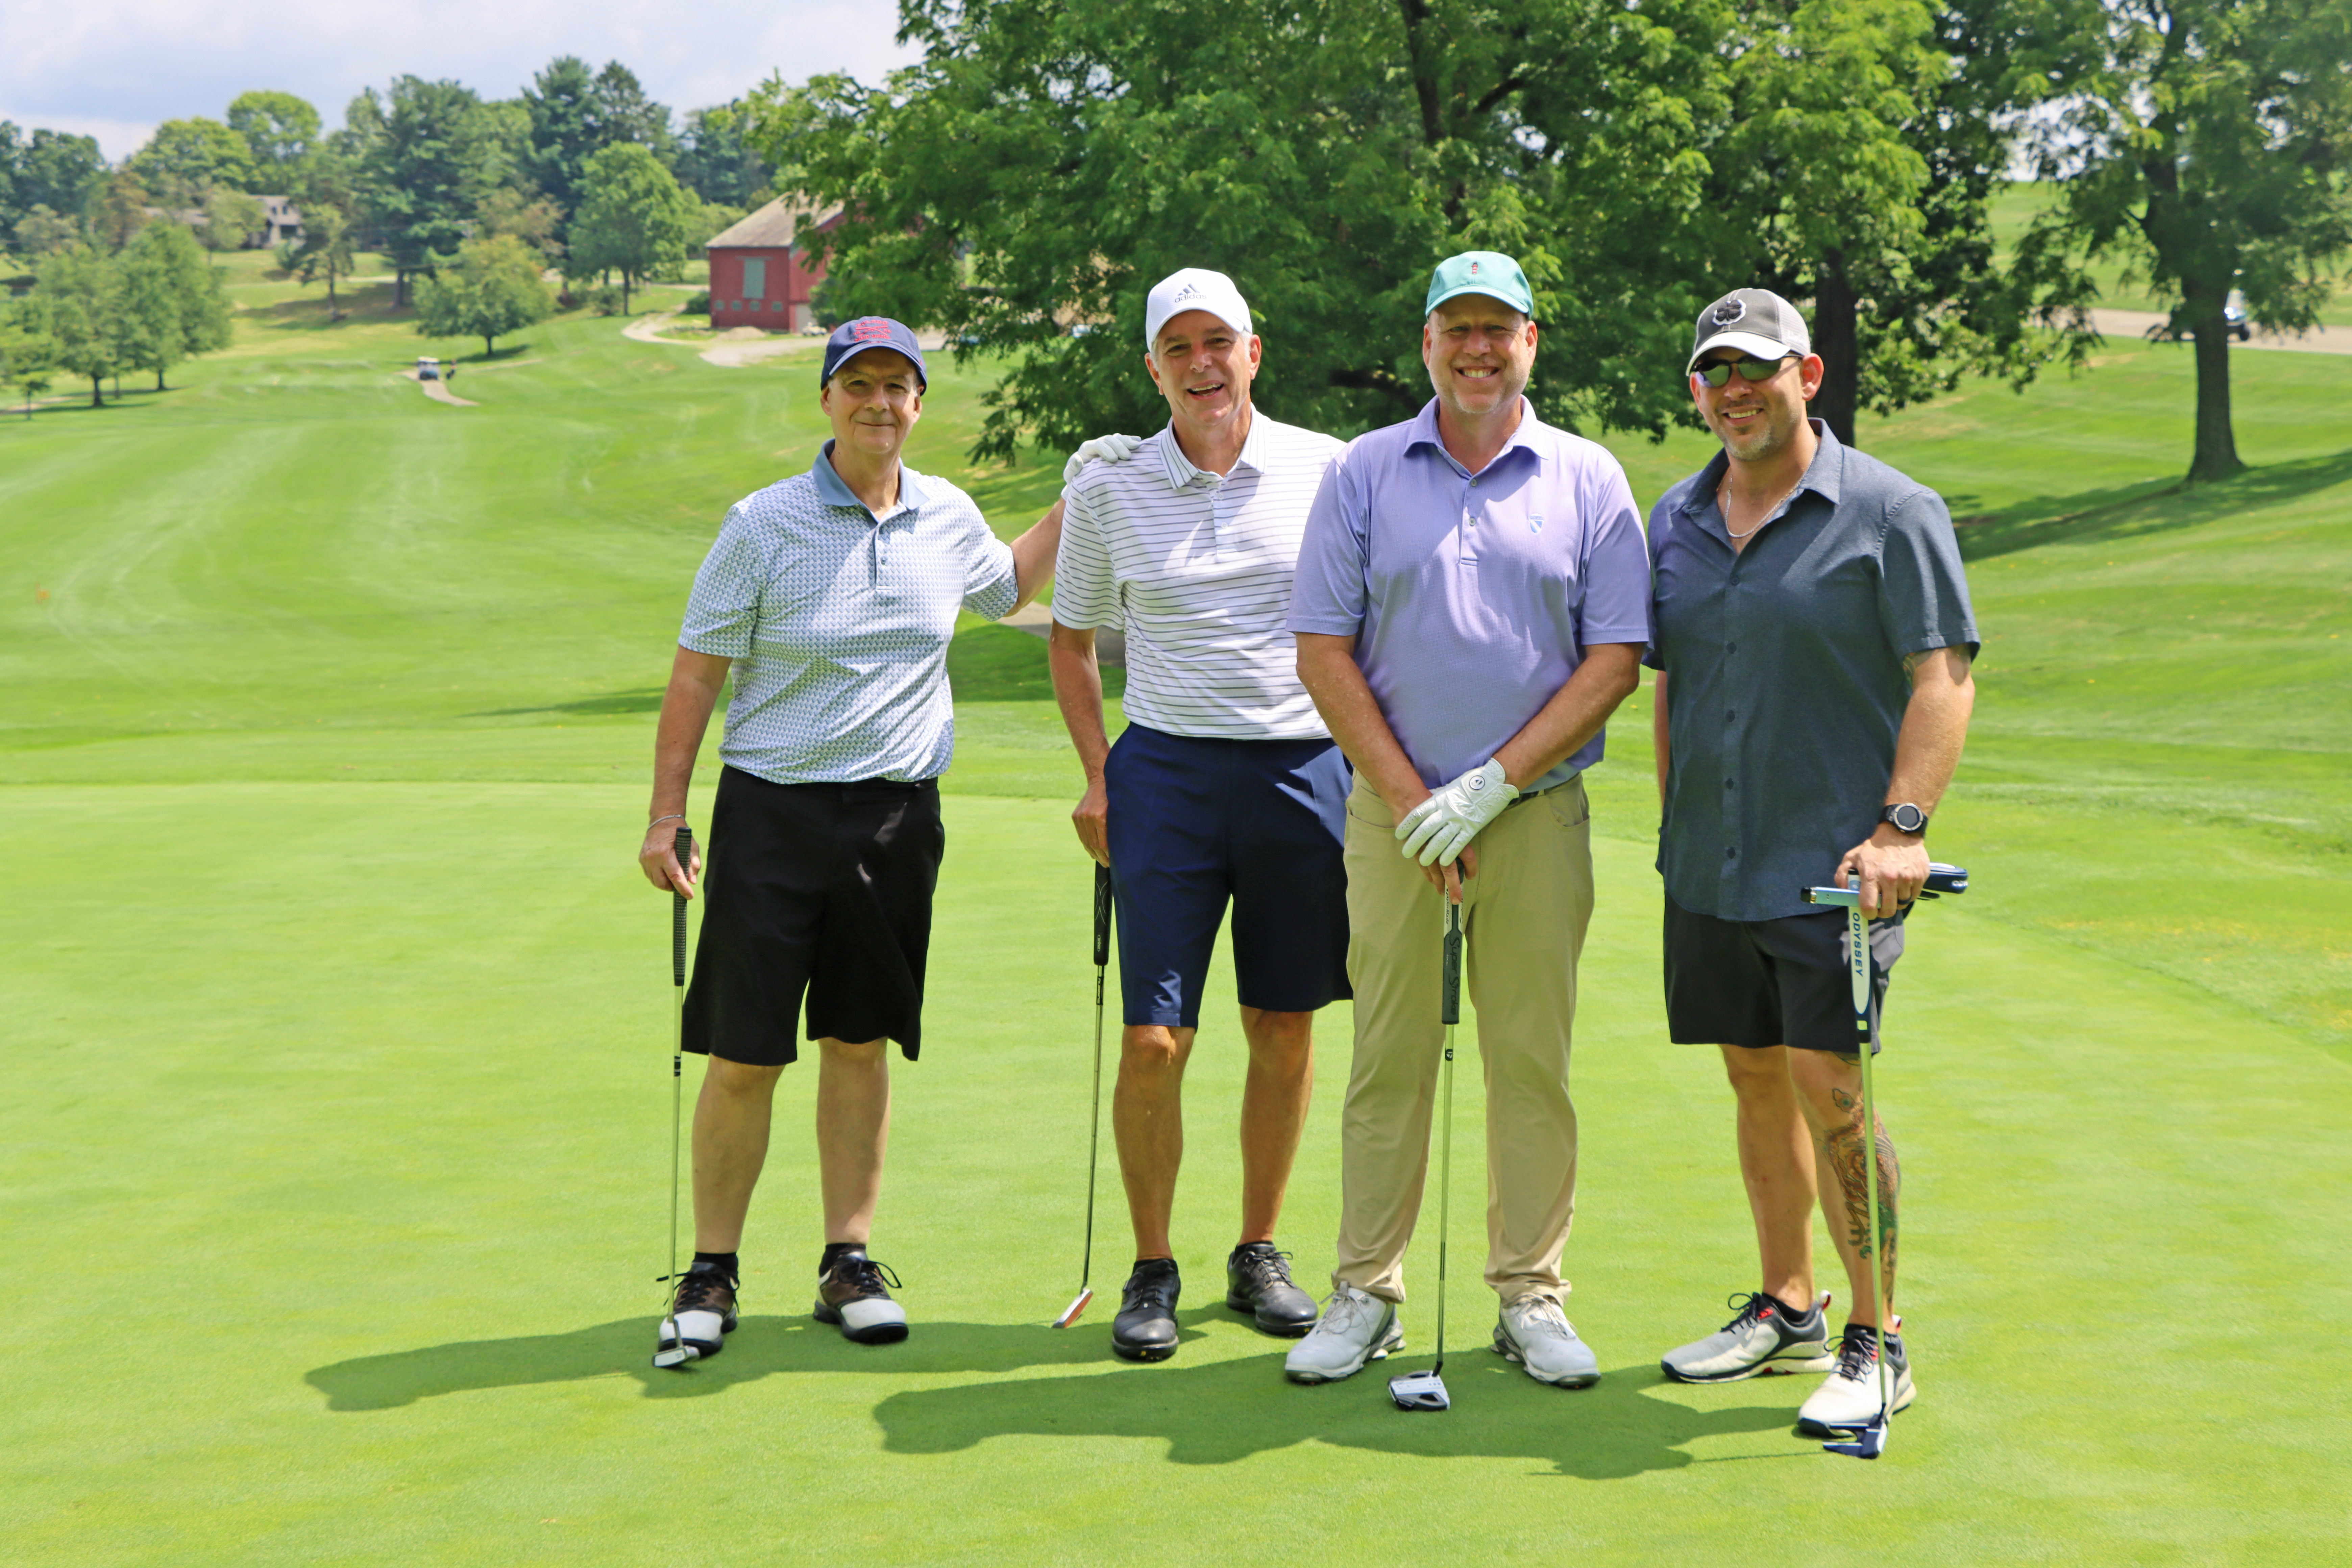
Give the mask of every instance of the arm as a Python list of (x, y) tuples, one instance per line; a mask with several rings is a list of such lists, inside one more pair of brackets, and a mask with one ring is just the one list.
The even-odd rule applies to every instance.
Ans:
[(1639, 661), (1645, 644), (1599, 644), (1583, 648), (1581, 660), (1569, 679), (1535, 715), (1495, 753), (1513, 788), (1522, 788), (1550, 771), (1591, 740), (1624, 698), (1639, 687)]
[(650, 823), (638, 858), (645, 876), (656, 888), (694, 897), (702, 862), (699, 845), (694, 848), (691, 867), (679, 868), (675, 854), (675, 824), (660, 819), (683, 816), (695, 761), (731, 664), (729, 658), (704, 654), (679, 647), (661, 708), (656, 737), (654, 788), (648, 810)]
[(1670, 771), (1670, 734), (1667, 716), (1666, 691), (1667, 675), (1662, 670), (1657, 672), (1653, 689), (1654, 711), (1652, 723), (1657, 782), (1662, 808), (1664, 805)]
[[(1932, 815), (1953, 777), (1961, 755), (1974, 697), (1970, 654), (1965, 647), (1948, 647), (1912, 655), (1905, 661), (1914, 685), (1898, 735), (1895, 764), (1884, 803), (1913, 802)], [(1889, 918), (1917, 895), (1926, 879), (1929, 860), (1922, 834), (1905, 834), (1883, 821), (1867, 840), (1849, 850), (1839, 864), (1837, 882), (1846, 886), (1850, 875), (1860, 875), (1864, 911), (1874, 918)]]
[(1104, 773), (1108, 749), (1100, 670), (1096, 649), (1097, 631), (1069, 627), (1055, 622), (1049, 634), (1049, 668), (1058, 707), (1085, 773), (1087, 784), (1072, 818), (1082, 846), (1099, 865), (1109, 866), (1107, 836), (1107, 794)]
[(1017, 593), (1015, 609), (1029, 604), (1052, 578), (1061, 538), (1065, 509), (1065, 501), (1059, 498), (1040, 520), (1011, 544), (1015, 564)]

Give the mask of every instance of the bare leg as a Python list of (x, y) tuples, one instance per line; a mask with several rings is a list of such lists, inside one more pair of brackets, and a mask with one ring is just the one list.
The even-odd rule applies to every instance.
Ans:
[(1736, 1099), (1738, 1153), (1757, 1235), (1765, 1290), (1801, 1312), (1814, 1300), (1811, 1217), (1816, 1197), (1814, 1142), (1790, 1078), (1790, 1058), (1794, 1054), (1782, 1046), (1759, 1049), (1727, 1046), (1720, 1047)]
[(1181, 1079), (1197, 1031), (1147, 1024), (1124, 1027), (1121, 1037), (1121, 1057), (1114, 1097), (1114, 1130), (1139, 1258), (1172, 1257), (1170, 1229), (1174, 1193), (1182, 1154)]
[[(1844, 1266), (1853, 1295), (1848, 1321), (1870, 1327), (1876, 1323), (1867, 1268), (1871, 1244), (1858, 1057), (1821, 1051), (1789, 1051), (1791, 1079), (1813, 1137), (1823, 1211)], [(1884, 1238), (1882, 1285), (1890, 1315), (1895, 1299), (1898, 1234), (1899, 1163), (1882, 1120), (1873, 1140), (1878, 1163), (1879, 1227)]]
[(820, 1163), (826, 1242), (865, 1245), (869, 1239), (879, 1191), (888, 1133), (890, 1091), (886, 1039), (853, 1044), (826, 1037), (818, 1041), (821, 1055), (816, 1101), (816, 1138)]
[(1312, 1092), (1312, 1012), (1271, 1012), (1243, 1005), (1240, 1017), (1250, 1052), (1240, 1124), (1244, 1186), (1241, 1244), (1273, 1240)]
[(745, 1065), (713, 1056), (709, 1058), (694, 1114), (692, 1176), (696, 1247), (703, 1252), (730, 1253), (738, 1251), (751, 1194), (763, 1165), (769, 1141), (773, 1090), (782, 1068)]

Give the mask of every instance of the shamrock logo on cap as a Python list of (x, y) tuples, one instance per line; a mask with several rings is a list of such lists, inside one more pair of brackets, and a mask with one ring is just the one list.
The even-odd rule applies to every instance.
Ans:
[(1717, 302), (1709, 312), (1709, 321), (1717, 327), (1728, 326), (1743, 319), (1748, 310), (1745, 301), (1734, 296)]

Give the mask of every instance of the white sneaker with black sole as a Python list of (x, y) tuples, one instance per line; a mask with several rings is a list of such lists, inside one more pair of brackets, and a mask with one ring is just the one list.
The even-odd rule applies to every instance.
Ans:
[(908, 1338), (908, 1327), (905, 1310), (888, 1293), (891, 1287), (903, 1288), (891, 1269), (855, 1251), (839, 1256), (820, 1276), (820, 1292), (813, 1312), (818, 1321), (836, 1326), (846, 1340), (862, 1344), (892, 1343)]
[[(1843, 1331), (1833, 1371), (1800, 1408), (1797, 1431), (1808, 1436), (1831, 1437), (1854, 1431), (1872, 1424), (1880, 1410), (1881, 1395), (1875, 1331), (1868, 1326), (1849, 1324)], [(1899, 1333), (1885, 1336), (1893, 1395), (1888, 1402), (1888, 1415), (1906, 1410), (1916, 1399), (1916, 1388), (1907, 1362), (1907, 1352)]]
[(1493, 1337), (1493, 1350), (1522, 1366), (1532, 1379), (1551, 1385), (1569, 1388), (1586, 1388), (1599, 1382), (1600, 1372), (1595, 1353), (1581, 1342), (1556, 1302), (1539, 1293), (1527, 1293), (1502, 1305)]
[(1337, 1286), (1313, 1328), (1286, 1356), (1285, 1373), (1292, 1381), (1305, 1384), (1318, 1384), (1343, 1379), (1360, 1372), (1368, 1361), (1382, 1359), (1404, 1343), (1392, 1305), (1347, 1285)]
[(1660, 1363), (1669, 1380), (1693, 1384), (1738, 1381), (1759, 1375), (1831, 1371), (1837, 1364), (1827, 1342), (1825, 1309), (1831, 1298), (1824, 1292), (1803, 1316), (1793, 1315), (1785, 1303), (1762, 1292), (1728, 1299), (1737, 1314), (1716, 1333), (1665, 1353)]

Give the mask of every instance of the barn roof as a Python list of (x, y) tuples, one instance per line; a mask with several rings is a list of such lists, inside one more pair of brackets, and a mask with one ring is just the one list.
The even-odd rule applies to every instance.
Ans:
[(839, 205), (817, 211), (793, 205), (787, 198), (779, 198), (763, 205), (709, 240), (707, 248), (733, 247), (779, 247), (790, 246), (802, 227), (821, 228), (831, 223), (841, 212)]

